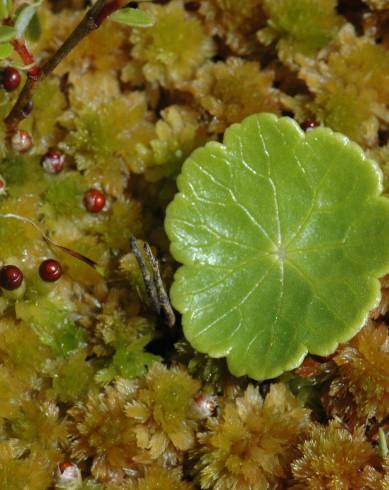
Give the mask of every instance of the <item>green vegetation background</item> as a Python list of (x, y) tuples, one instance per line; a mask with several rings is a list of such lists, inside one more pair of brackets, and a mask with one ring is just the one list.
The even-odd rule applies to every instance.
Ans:
[[(9, 153), (4, 143), (5, 128), (1, 125), (0, 174), (7, 186), (0, 198), (0, 213), (15, 213), (35, 221), (52, 240), (92, 258), (102, 267), (103, 275), (67, 255), (58, 254), (66, 273), (56, 284), (43, 284), (37, 273), (41, 260), (54, 255), (35, 228), (25, 223), (0, 217), (0, 262), (20, 265), (27, 285), (20, 294), (0, 295), (0, 489), (39, 490), (54, 488), (163, 490), (200, 488), (221, 490), (304, 489), (389, 489), (389, 460), (385, 455), (385, 437), (389, 430), (389, 279), (382, 278), (382, 300), (359, 335), (329, 358), (307, 358), (299, 369), (269, 383), (256, 383), (229, 375), (223, 360), (213, 360), (193, 352), (178, 331), (167, 337), (160, 320), (148, 312), (142, 279), (129, 245), (130, 233), (151, 243), (161, 264), (164, 280), (170, 285), (175, 268), (163, 228), (164, 209), (175, 194), (175, 179), (186, 156), (208, 140), (220, 140), (227, 126), (251, 114), (263, 111), (291, 115), (299, 122), (314, 121), (350, 136), (383, 168), (385, 190), (389, 184), (389, 5), (387, 0), (209, 0), (193, 1), (176, 0), (140, 6), (154, 14), (157, 23), (150, 29), (132, 29), (106, 21), (100, 29), (86, 38), (35, 92), (33, 114), (20, 125), (32, 133), (34, 146), (28, 154)], [(43, 1), (39, 11), (42, 35), (32, 47), (38, 60), (44, 60), (61, 44), (83, 15), (83, 1)], [(65, 170), (59, 175), (46, 175), (40, 164), (41, 155), (54, 146), (66, 154)], [(92, 186), (104, 190), (109, 202), (103, 213), (87, 214), (82, 203), (83, 192)], [(1, 90), (1, 115), (7, 114), (16, 97)]]

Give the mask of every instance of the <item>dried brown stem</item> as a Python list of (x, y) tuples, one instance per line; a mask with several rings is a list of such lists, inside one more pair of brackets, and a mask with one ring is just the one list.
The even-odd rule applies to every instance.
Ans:
[(150, 307), (151, 307), (158, 316), (163, 315), (166, 323), (169, 327), (174, 327), (176, 320), (175, 315), (169, 300), (169, 298), (164, 286), (161, 276), (158, 262), (154, 256), (148, 243), (144, 243), (144, 253), (149, 263), (152, 273), (151, 275), (142, 253), (138, 246), (136, 238), (132, 235), (130, 239), (131, 250), (134, 254), (142, 273), (143, 278)]
[(12, 213), (6, 213), (4, 214), (0, 213), (0, 218), (9, 219), (15, 219), (31, 225), (36, 229), (43, 239), (51, 249), (57, 249), (83, 262), (97, 270), (99, 265), (91, 259), (83, 255), (76, 251), (62, 245), (57, 244), (57, 243), (50, 239), (34, 221), (26, 217), (22, 216)]
[(156, 260), (148, 243), (144, 243), (144, 251), (147, 257), (152, 269), (153, 273), (153, 278), (160, 308), (164, 315), (166, 322), (169, 327), (174, 327), (176, 319), (167, 293), (164, 286), (160, 272), (159, 265), (158, 261)]
[(30, 103), (35, 85), (52, 73), (58, 65), (86, 36), (99, 27), (104, 20), (116, 10), (120, 8), (123, 3), (119, 0), (97, 0), (95, 4), (89, 9), (79, 24), (60, 47), (35, 75), (29, 74), (25, 84), (15, 104), (5, 120), (5, 122), (9, 129), (13, 129), (17, 127), (18, 123), (26, 117), (26, 113), (25, 109)]

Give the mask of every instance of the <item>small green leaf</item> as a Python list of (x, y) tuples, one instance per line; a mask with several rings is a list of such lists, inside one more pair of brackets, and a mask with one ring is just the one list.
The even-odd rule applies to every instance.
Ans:
[(384, 429), (380, 426), (378, 436), (379, 434), (378, 445), (379, 453), (382, 458), (385, 458), (388, 454), (389, 452), (387, 443), (386, 436)]
[(41, 25), (39, 17), (37, 11), (32, 18), (26, 30), (25, 35), (28, 40), (32, 42), (37, 42), (39, 39), (41, 35)]
[(136, 9), (132, 8), (124, 8), (119, 10), (113, 14), (109, 17), (110, 20), (130, 26), (135, 27), (150, 27), (154, 24), (154, 20), (151, 15), (141, 10)]
[(17, 33), (17, 37), (22, 37), (36, 13), (40, 3), (36, 3), (31, 5), (23, 5), (18, 11), (16, 15), (15, 26)]
[(2, 43), (4, 44), (0, 44), (0, 59), (2, 59), (7, 57), (11, 55), (13, 49), (11, 44), (7, 43)]
[(256, 379), (268, 379), (299, 365), (307, 352), (319, 355), (327, 355), (333, 352), (339, 343), (349, 340), (365, 323), (369, 310), (376, 306), (380, 298), (380, 286), (378, 278), (389, 271), (389, 200), (381, 196), (381, 175), (376, 165), (365, 157), (361, 149), (345, 137), (324, 128), (318, 128), (305, 135), (292, 119), (262, 114), (253, 116), (227, 130), (223, 144), (213, 142), (195, 151), (185, 164), (178, 180), (179, 192), (168, 208), (165, 226), (171, 242), (171, 253), (183, 265), (176, 274), (171, 293), (172, 304), (183, 314), (184, 334), (195, 348), (214, 357), (226, 356), (231, 372), (238, 376), (247, 374)]
[(16, 29), (13, 27), (5, 25), (1, 25), (0, 28), (0, 43), (3, 43), (11, 40), (15, 38), (17, 33)]
[(0, 20), (1, 20), (8, 17), (9, 13), (8, 8), (8, 0), (0, 0)]

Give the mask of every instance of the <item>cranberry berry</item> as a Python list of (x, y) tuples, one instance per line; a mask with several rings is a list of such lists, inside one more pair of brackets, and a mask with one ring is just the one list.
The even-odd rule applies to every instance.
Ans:
[(67, 469), (72, 467), (73, 465), (71, 463), (67, 462), (63, 462), (58, 465), (58, 468), (61, 474), (63, 474)]
[(305, 121), (301, 123), (301, 128), (306, 132), (307, 132), (321, 125), (320, 124), (317, 120), (311, 119), (313, 120), (305, 120)]
[(4, 289), (11, 291), (18, 289), (21, 285), (23, 281), (23, 274), (21, 270), (17, 266), (13, 265), (5, 265), (0, 270), (0, 286)]
[(6, 182), (2, 176), (0, 174), (0, 196), (5, 194), (6, 192)]
[(62, 275), (62, 268), (59, 262), (53, 259), (47, 259), (41, 263), (39, 270), (39, 274), (42, 280), (46, 282), (54, 282), (58, 280)]
[(2, 83), (6, 91), (11, 92), (15, 90), (19, 87), (21, 80), (21, 76), (18, 70), (12, 67), (9, 67), (5, 68), (2, 74)]
[(63, 169), (65, 160), (65, 155), (60, 151), (55, 149), (51, 149), (44, 155), (41, 160), (41, 164), (43, 168), (47, 173), (52, 174), (56, 174), (60, 173)]
[(12, 148), (16, 151), (21, 153), (25, 153), (29, 151), (32, 147), (33, 144), (31, 134), (27, 131), (22, 129), (20, 130), (16, 130), (13, 135), (11, 140)]
[(85, 193), (84, 198), (84, 205), (87, 210), (91, 213), (98, 213), (104, 208), (106, 201), (105, 194), (101, 191), (97, 189), (90, 189)]

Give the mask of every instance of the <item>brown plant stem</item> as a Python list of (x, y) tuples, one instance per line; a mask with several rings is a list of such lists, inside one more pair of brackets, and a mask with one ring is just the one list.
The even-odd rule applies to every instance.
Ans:
[(20, 121), (26, 117), (26, 113), (25, 109), (30, 103), (35, 85), (52, 73), (61, 61), (89, 34), (98, 28), (106, 18), (121, 7), (124, 1), (120, 0), (97, 0), (95, 4), (89, 9), (81, 21), (75, 29), (47, 62), (39, 69), (28, 72), (28, 77), (24, 86), (15, 104), (6, 118), (5, 122), (8, 128), (12, 130), (16, 128)]
[(37, 230), (41, 237), (47, 244), (51, 248), (60, 250), (65, 253), (85, 263), (94, 269), (98, 270), (98, 264), (91, 259), (83, 255), (76, 251), (62, 245), (60, 245), (55, 242), (48, 237), (34, 221), (26, 217), (22, 216), (12, 213), (0, 213), (0, 218), (9, 219), (13, 219), (18, 220), (31, 225)]
[(154, 256), (148, 242), (144, 243), (143, 251), (147, 259), (152, 272), (151, 274), (139, 247), (135, 236), (131, 235), (130, 242), (131, 250), (135, 257), (141, 271), (145, 286), (149, 307), (151, 307), (158, 316), (163, 316), (167, 326), (171, 328), (175, 326), (176, 320), (174, 312), (169, 300), (169, 297), (165, 289), (160, 272), (158, 261)]

